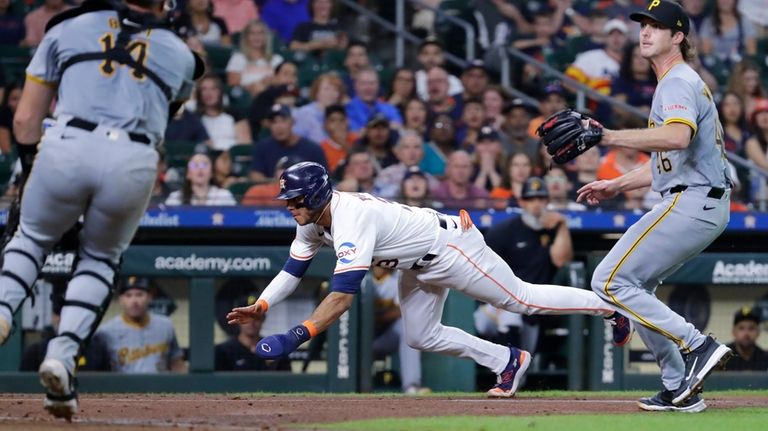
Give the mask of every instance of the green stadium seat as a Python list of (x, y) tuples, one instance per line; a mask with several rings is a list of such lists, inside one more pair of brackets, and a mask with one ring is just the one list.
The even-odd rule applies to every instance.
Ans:
[(232, 165), (232, 174), (236, 176), (247, 177), (250, 171), (253, 152), (253, 144), (238, 144), (230, 147), (229, 152)]
[(13, 172), (14, 164), (16, 159), (8, 155), (0, 155), (0, 186), (4, 191), (7, 187), (8, 183), (12, 176)]
[(31, 58), (33, 52), (31, 48), (12, 45), (0, 45), (0, 64), (3, 70), (6, 82), (22, 81), (25, 75), (25, 70)]
[(249, 188), (255, 184), (254, 182), (247, 181), (241, 182), (234, 183), (228, 186), (228, 189), (237, 200), (239, 202), (241, 202), (244, 195)]
[(192, 155), (194, 155), (199, 144), (193, 141), (175, 140), (169, 140), (164, 142), (165, 156), (165, 160), (168, 167), (181, 169), (185, 169), (188, 161)]
[(207, 46), (206, 49), (209, 63), (213, 69), (213, 72), (219, 75), (223, 75), (225, 72), (227, 64), (232, 54), (233, 49), (229, 47), (211, 46)]

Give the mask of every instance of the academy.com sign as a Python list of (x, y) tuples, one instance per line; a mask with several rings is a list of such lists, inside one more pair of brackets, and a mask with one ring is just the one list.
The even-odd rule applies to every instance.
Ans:
[(224, 274), (231, 272), (240, 272), (267, 271), (271, 270), (271, 259), (264, 257), (200, 257), (193, 253), (186, 256), (156, 256), (154, 263), (155, 270), (168, 271), (187, 271), (218, 272)]
[(727, 263), (721, 260), (717, 260), (714, 266), (712, 274), (712, 279), (713, 283), (722, 284), (759, 284), (768, 283), (768, 263), (763, 263), (752, 260), (741, 263)]

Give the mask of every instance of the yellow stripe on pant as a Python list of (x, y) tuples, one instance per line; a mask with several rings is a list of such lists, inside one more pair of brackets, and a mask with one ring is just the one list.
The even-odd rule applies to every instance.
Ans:
[(660, 217), (643, 232), (619, 261), (611, 273), (604, 286), (604, 292), (616, 305), (629, 313), (636, 318), (645, 326), (669, 338), (679, 345), (686, 352), (691, 349), (684, 345), (684, 340), (675, 336), (656, 326), (646, 320), (631, 309), (622, 303), (611, 293), (610, 288), (611, 283), (614, 277), (625, 261), (634, 251), (642, 240), (672, 211), (683, 192), (679, 192), (675, 197), (671, 205)]

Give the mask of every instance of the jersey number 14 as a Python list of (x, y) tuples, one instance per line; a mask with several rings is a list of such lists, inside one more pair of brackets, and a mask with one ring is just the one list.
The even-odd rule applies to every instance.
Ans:
[[(127, 45), (127, 49), (130, 55), (139, 63), (145, 66), (147, 61), (149, 48), (148, 47), (148, 42), (136, 40), (138, 41), (133, 41)], [(100, 63), (99, 68), (102, 74), (108, 77), (113, 76), (116, 70), (116, 66), (121, 66), (110, 60), (105, 60)], [(115, 46), (115, 36), (111, 33), (105, 33), (99, 40), (104, 51), (112, 50)], [(130, 76), (140, 81), (145, 79), (145, 75), (135, 68)]]

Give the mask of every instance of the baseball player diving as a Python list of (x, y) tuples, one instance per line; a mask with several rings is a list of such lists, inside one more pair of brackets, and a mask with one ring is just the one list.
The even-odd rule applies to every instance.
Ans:
[[(164, 19), (165, 6), (161, 0), (86, 0), (81, 6), (58, 15), (47, 24), (46, 33), (26, 70), (27, 78), (14, 120), (14, 130), (19, 143), (24, 175), (28, 175), (22, 200), (20, 221), (14, 236), (4, 249), (4, 261), (0, 278), (0, 344), (8, 339), (14, 315), (26, 298), (33, 296), (31, 288), (50, 248), (82, 215), (84, 219), (79, 238), (78, 256), (66, 293), (57, 336), (50, 341), (39, 375), (46, 392), (43, 406), (54, 416), (70, 419), (78, 410), (75, 373), (76, 359), (96, 329), (110, 301), (122, 254), (130, 242), (145, 211), (155, 179), (158, 156), (155, 146), (164, 134), (169, 116), (190, 94), (194, 79), (203, 73), (202, 63), (178, 37), (168, 29)], [(42, 133), (42, 123), (55, 96), (57, 101), (53, 122)]]
[(725, 363), (732, 355), (731, 349), (702, 333), (654, 296), (655, 289), (664, 279), (702, 251), (720, 235), (728, 223), (731, 182), (728, 176), (722, 139), (723, 133), (711, 92), (696, 72), (686, 62), (694, 55), (688, 37), (691, 21), (677, 2), (653, 0), (645, 10), (629, 15), (631, 19), (641, 23), (639, 42), (641, 55), (650, 60), (658, 81), (648, 122), (650, 128), (641, 130), (606, 130), (593, 119), (572, 111), (560, 111), (544, 122), (537, 132), (556, 163), (566, 163), (596, 144), (637, 149), (653, 153), (647, 164), (616, 179), (595, 181), (580, 188), (577, 199), (593, 205), (627, 191), (650, 186), (662, 196), (662, 201), (627, 230), (596, 269), (591, 282), (593, 291), (605, 301), (621, 310), (634, 322), (639, 334), (661, 366), (663, 389), (653, 397), (639, 399), (638, 405), (642, 410), (697, 412), (704, 410), (706, 405), (700, 395), (706, 378), (714, 368)]
[(441, 323), (442, 310), (450, 288), (502, 309), (524, 314), (564, 314), (577, 313), (603, 316), (613, 323), (614, 342), (619, 346), (628, 342), (632, 334), (631, 322), (592, 292), (562, 286), (529, 284), (517, 278), (507, 264), (485, 244), (482, 234), (472, 223), (467, 213), (462, 211), (460, 216), (447, 216), (434, 211), (395, 203), (364, 193), (333, 192), (325, 167), (312, 162), (302, 162), (287, 169), (280, 177), (280, 193), (277, 199), (283, 200), (297, 223), (296, 236), (290, 248), (290, 255), (281, 271), (264, 290), (254, 305), (234, 309), (226, 316), (229, 324), (244, 324), (268, 311), (269, 307), (283, 300), (294, 291), (313, 258), (323, 244), (333, 246), (337, 257), (330, 293), (318, 306), (309, 318), (286, 333), (266, 337), (258, 343), (256, 353), (267, 360), (283, 357), (320, 332), (324, 331), (350, 307), (365, 275), (372, 265), (403, 270), (398, 291), (406, 341), (414, 349), (443, 353), (471, 359), (498, 374), (498, 383), (488, 391), (488, 397), (513, 397), (521, 378), (530, 364), (531, 356), (527, 351), (492, 343)]

